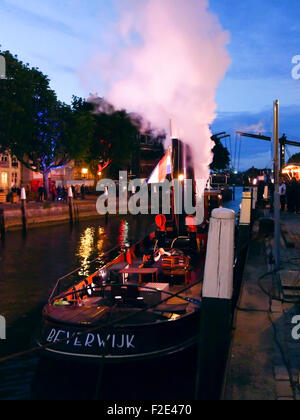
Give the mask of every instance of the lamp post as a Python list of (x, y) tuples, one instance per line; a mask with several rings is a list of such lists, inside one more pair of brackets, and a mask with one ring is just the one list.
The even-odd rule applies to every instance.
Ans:
[(274, 219), (275, 225), (274, 240), (275, 244), (274, 249), (274, 254), (276, 269), (279, 269), (280, 263), (280, 200), (279, 189), (280, 173), (279, 166), (280, 162), (279, 157), (279, 102), (277, 99), (274, 103), (274, 107), (273, 111), (274, 115), (274, 125), (273, 129), (274, 147), (274, 182), (275, 186), (274, 197)]

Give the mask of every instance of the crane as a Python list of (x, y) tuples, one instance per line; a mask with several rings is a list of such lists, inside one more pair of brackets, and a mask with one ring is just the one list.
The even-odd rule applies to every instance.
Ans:
[[(282, 170), (285, 165), (286, 146), (288, 145), (296, 147), (300, 147), (300, 142), (289, 140), (288, 140), (286, 135), (284, 133), (280, 139), (279, 138), (280, 148), (280, 170)], [(261, 134), (254, 134), (237, 131), (237, 134), (241, 136), (242, 137), (246, 137), (251, 138), (258, 139), (271, 142), (272, 138), (268, 136), (265, 136)]]

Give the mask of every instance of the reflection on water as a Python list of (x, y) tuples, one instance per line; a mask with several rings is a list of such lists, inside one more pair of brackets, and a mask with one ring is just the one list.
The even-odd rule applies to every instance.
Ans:
[(103, 255), (103, 248), (105, 237), (105, 232), (104, 228), (100, 227), (99, 226), (98, 232), (97, 245), (97, 249), (99, 253), (99, 256)]
[(90, 262), (90, 258), (93, 252), (94, 248), (94, 244), (95, 228), (91, 227), (88, 228), (86, 228), (80, 238), (79, 249), (79, 250), (77, 254), (80, 258), (81, 259), (80, 264), (82, 267), (80, 271), (79, 270), (79, 275), (87, 277), (89, 274)]
[[(97, 258), (97, 253), (100, 261), (104, 253), (105, 244), (107, 240), (107, 235), (106, 231), (104, 227), (98, 226), (100, 227), (89, 227), (84, 230), (80, 237), (78, 248), (76, 255), (78, 257), (81, 268), (78, 274), (82, 277), (87, 277), (95, 272), (95, 267), (91, 263), (93, 259)], [(128, 226), (128, 222), (124, 222), (122, 219), (120, 226), (126, 223)]]
[(120, 223), (120, 228), (119, 243), (120, 247), (124, 248), (130, 246), (129, 239), (129, 224), (126, 220), (122, 220), (121, 225)]
[[(86, 276), (96, 271), (102, 264), (101, 255), (122, 243), (127, 244), (136, 242), (152, 229), (153, 217), (134, 218), (129, 216), (124, 220), (120, 217), (115, 216), (106, 224), (104, 218), (100, 218), (96, 221), (84, 221), (70, 229), (68, 224), (30, 230), (26, 238), (23, 238), (21, 232), (8, 232), (5, 243), (0, 243), (0, 313), (7, 319), (7, 341), (0, 340), (0, 357), (19, 352), (35, 346), (36, 331), (40, 324), (42, 309), (58, 279), (82, 265), (80, 276)], [(18, 359), (9, 363), (0, 364), (0, 399), (28, 399), (30, 395), (28, 386), (36, 368), (36, 360), (34, 355), (24, 360)], [(98, 258), (97, 264), (91, 262)]]

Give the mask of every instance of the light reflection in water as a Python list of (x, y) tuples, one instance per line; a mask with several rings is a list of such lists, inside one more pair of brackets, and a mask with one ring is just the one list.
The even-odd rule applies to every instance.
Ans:
[(103, 249), (104, 241), (106, 237), (106, 233), (104, 228), (99, 226), (98, 233), (97, 249), (99, 253), (99, 256), (103, 255)]
[(119, 233), (120, 231), (119, 240), (119, 245), (122, 247), (128, 247), (130, 246), (129, 239), (129, 224), (127, 221), (123, 220), (122, 219), (120, 226), (120, 228)]
[(89, 273), (90, 263), (90, 258), (94, 250), (94, 244), (95, 228), (91, 227), (90, 227), (86, 229), (85, 229), (84, 233), (81, 235), (79, 245), (79, 249), (77, 254), (81, 259), (81, 265), (82, 267), (78, 274), (81, 276), (87, 276), (91, 273)]
[[(89, 276), (103, 265), (102, 257), (104, 253), (108, 238), (111, 234), (110, 230), (107, 231), (107, 228), (99, 226), (100, 227), (90, 227), (86, 228), (80, 237), (78, 249), (76, 256), (79, 257), (81, 269), (78, 273), (80, 277), (87, 277)], [(119, 235), (118, 240), (119, 246), (123, 248), (131, 246), (129, 238), (130, 228), (128, 221), (122, 220), (118, 228)], [(99, 258), (97, 264), (91, 264), (91, 262), (97, 258), (97, 254)]]

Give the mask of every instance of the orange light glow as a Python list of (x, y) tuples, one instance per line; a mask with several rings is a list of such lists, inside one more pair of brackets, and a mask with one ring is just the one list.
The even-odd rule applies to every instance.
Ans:
[(293, 178), (295, 177), (299, 182), (300, 178), (300, 165), (294, 164), (290, 164), (283, 168), (282, 173), (292, 179)]

